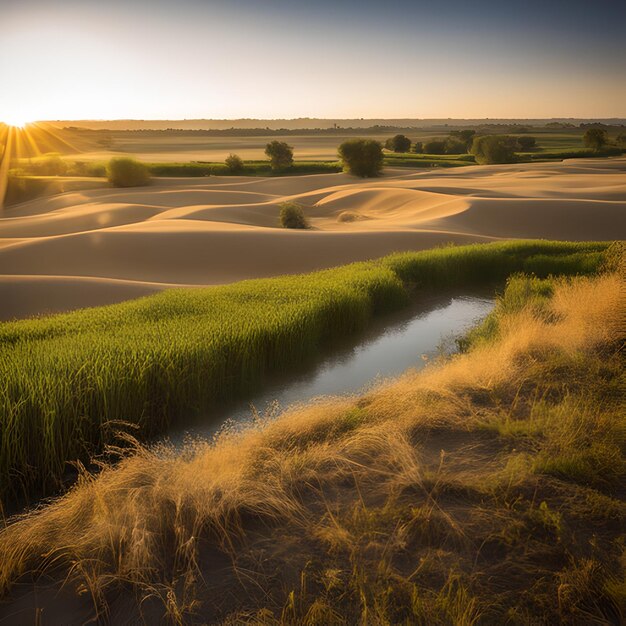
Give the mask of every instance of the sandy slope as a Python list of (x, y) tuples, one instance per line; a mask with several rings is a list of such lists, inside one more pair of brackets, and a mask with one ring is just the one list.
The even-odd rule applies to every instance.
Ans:
[[(219, 284), (245, 278), (299, 272), (375, 257), (397, 250), (421, 249), (448, 242), (488, 241), (499, 238), (547, 238), (573, 240), (626, 239), (626, 158), (606, 160), (572, 160), (561, 163), (502, 166), (481, 166), (437, 171), (389, 170), (383, 178), (365, 181), (340, 174), (276, 178), (214, 177), (207, 179), (160, 179), (150, 187), (125, 190), (106, 188), (75, 191), (6, 208), (0, 219), (0, 318), (6, 319), (123, 300), (177, 285)], [(293, 198), (304, 205), (314, 228), (310, 231), (289, 231), (276, 227), (280, 202)]]

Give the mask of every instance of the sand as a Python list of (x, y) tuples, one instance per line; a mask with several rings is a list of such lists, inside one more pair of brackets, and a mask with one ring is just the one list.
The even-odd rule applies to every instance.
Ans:
[[(9, 207), (0, 214), (0, 319), (12, 319), (121, 301), (178, 286), (214, 285), (250, 278), (309, 271), (405, 250), (419, 250), (442, 244), (522, 238), (545, 238), (567, 240), (603, 240), (626, 239), (626, 158), (570, 160), (559, 163), (469, 167), (435, 171), (388, 169), (381, 179), (361, 180), (342, 174), (271, 178), (227, 177), (158, 179), (149, 187), (122, 190), (105, 187), (69, 192)], [(294, 231), (278, 228), (279, 203), (292, 199), (302, 203), (314, 229), (308, 231)]]

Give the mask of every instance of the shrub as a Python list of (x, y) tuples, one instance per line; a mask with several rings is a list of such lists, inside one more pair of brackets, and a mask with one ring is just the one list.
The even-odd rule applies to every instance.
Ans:
[(265, 154), (270, 158), (272, 169), (277, 170), (289, 167), (293, 164), (293, 148), (285, 142), (273, 141), (266, 145)]
[(418, 142), (416, 141), (413, 145), (413, 152), (416, 153), (423, 153), (423, 142)]
[(280, 216), (280, 223), (283, 228), (298, 229), (305, 229), (309, 228), (309, 225), (302, 208), (297, 202), (286, 202), (281, 205)]
[(467, 148), (466, 144), (462, 141), (454, 137), (449, 137), (445, 143), (445, 154), (463, 154), (467, 152)]
[(337, 221), (343, 223), (347, 223), (357, 221), (364, 219), (362, 215), (357, 212), (353, 211), (342, 211), (337, 217)]
[(411, 140), (402, 134), (398, 134), (393, 137), (387, 140), (386, 144), (386, 148), (394, 152), (399, 153), (405, 153), (410, 151), (411, 145)]
[(102, 177), (106, 176), (106, 167), (103, 163), (83, 161), (74, 161), (67, 171), (67, 174), (71, 176), (85, 177)]
[(41, 196), (47, 193), (60, 193), (62, 190), (61, 183), (40, 178), (34, 178), (22, 176), (10, 172), (6, 180), (6, 187), (4, 200), (0, 194), (0, 210), (3, 204), (10, 205), (28, 201)]
[(339, 147), (339, 156), (342, 161), (345, 171), (351, 174), (362, 177), (373, 177), (379, 175), (383, 165), (383, 156), (382, 145), (377, 141), (369, 139), (353, 139), (343, 142)]
[(446, 146), (446, 141), (442, 139), (436, 139), (424, 143), (423, 148), (423, 152), (426, 154), (444, 154)]
[(47, 176), (61, 176), (66, 174), (68, 170), (68, 165), (58, 154), (49, 154), (33, 168), (36, 174)]
[(238, 155), (234, 154), (230, 154), (225, 160), (225, 164), (229, 172), (234, 173), (239, 173), (243, 172), (244, 168), (244, 163), (242, 159)]
[(608, 142), (608, 135), (604, 129), (596, 128), (590, 128), (584, 133), (583, 140), (585, 146), (595, 151), (600, 151)]
[(536, 146), (536, 141), (535, 137), (529, 136), (521, 136), (517, 138), (517, 143), (520, 150), (524, 151), (533, 150)]
[(107, 170), (109, 182), (118, 187), (126, 187), (143, 186), (149, 184), (150, 178), (150, 174), (148, 169), (144, 164), (139, 162), (134, 159), (125, 157), (113, 158), (109, 161)]
[(619, 146), (620, 145), (626, 146), (626, 133), (622, 133), (618, 135), (617, 134), (616, 141)]
[(515, 162), (515, 150), (517, 142), (512, 137), (500, 135), (487, 135), (474, 138), (471, 151), (479, 164), (494, 164), (511, 163)]
[(465, 147), (465, 151), (469, 151), (472, 144), (473, 139), (477, 131), (469, 129), (464, 130), (450, 132), (450, 136), (455, 138), (462, 142)]

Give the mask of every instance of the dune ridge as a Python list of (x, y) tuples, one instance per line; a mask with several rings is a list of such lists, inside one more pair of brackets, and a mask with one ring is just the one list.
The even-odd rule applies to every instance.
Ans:
[[(364, 180), (338, 174), (267, 178), (229, 177), (158, 179), (149, 187), (119, 190), (106, 187), (69, 192), (8, 207), (0, 217), (0, 320), (121, 301), (177, 286), (221, 284), (242, 279), (309, 271), (405, 250), (417, 250), (443, 244), (522, 238), (581, 240), (626, 239), (626, 158), (569, 160), (561, 163), (470, 167), (454, 170), (422, 171), (390, 168), (380, 179)], [(305, 233), (278, 228), (279, 205), (288, 199), (302, 203), (313, 228)]]

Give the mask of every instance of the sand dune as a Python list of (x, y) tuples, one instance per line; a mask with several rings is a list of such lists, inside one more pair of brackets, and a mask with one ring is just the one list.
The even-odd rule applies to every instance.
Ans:
[[(362, 180), (339, 174), (276, 178), (220, 177), (193, 179), (160, 179), (149, 187), (121, 190), (106, 187), (70, 192), (9, 207), (0, 216), (0, 318), (7, 319), (119, 301), (177, 286), (218, 284), (247, 278), (306, 271), (376, 257), (393, 251), (422, 249), (449, 242), (488, 241), (501, 238), (544, 238), (578, 240), (626, 239), (626, 158), (606, 160), (570, 160), (562, 163), (472, 167), (434, 171), (395, 169), (376, 180)], [(279, 203), (291, 199), (303, 204), (314, 228), (309, 231), (291, 231), (278, 228)]]

